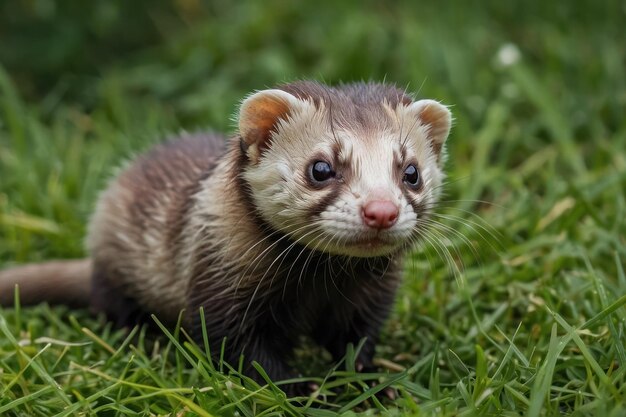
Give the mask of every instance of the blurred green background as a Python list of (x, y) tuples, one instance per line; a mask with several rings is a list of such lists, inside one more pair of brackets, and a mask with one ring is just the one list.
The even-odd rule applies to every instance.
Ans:
[[(534, 68), (546, 91), (569, 120), (576, 137), (590, 136), (589, 129), (600, 119), (615, 129), (622, 117), (624, 84), (624, 41), (625, 6), (623, 1), (529, 2), (471, 1), (466, 2), (368, 1), (336, 1), (294, 2), (281, 0), (255, 1), (203, 1), (199, 0), (147, 1), (14, 0), (0, 3), (0, 61), (16, 83), (20, 92), (31, 101), (70, 102), (86, 112), (101, 104), (110, 88), (118, 88), (136, 100), (156, 100), (171, 110), (171, 115), (183, 125), (225, 125), (224, 114), (232, 113), (235, 102), (248, 91), (295, 78), (317, 78), (329, 82), (386, 79), (456, 106), (462, 135), (468, 122), (474, 128), (482, 122), (487, 104), (501, 95), (517, 96), (521, 106), (527, 93), (513, 90), (510, 75), (498, 67), (498, 52), (507, 42), (517, 46), (525, 63)], [(566, 92), (573, 90), (580, 94), (575, 100)], [(534, 109), (528, 108), (524, 114), (532, 119)], [(622, 93), (615, 101), (609, 97)]]

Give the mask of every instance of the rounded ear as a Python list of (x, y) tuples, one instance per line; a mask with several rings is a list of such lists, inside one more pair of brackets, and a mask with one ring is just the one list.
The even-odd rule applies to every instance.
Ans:
[(426, 99), (414, 102), (407, 108), (418, 117), (422, 125), (427, 126), (428, 137), (432, 142), (432, 147), (438, 159), (440, 159), (442, 149), (451, 129), (452, 117), (451, 113), (447, 107), (434, 100)]
[(242, 139), (242, 145), (246, 150), (248, 157), (252, 163), (256, 163), (264, 150), (268, 147), (272, 132), (276, 131), (277, 125), (280, 120), (286, 120), (289, 116), (301, 103), (296, 97), (284, 91), (276, 89), (270, 89), (255, 93), (245, 99), (242, 103), (240, 108), (238, 121), (240, 134)]

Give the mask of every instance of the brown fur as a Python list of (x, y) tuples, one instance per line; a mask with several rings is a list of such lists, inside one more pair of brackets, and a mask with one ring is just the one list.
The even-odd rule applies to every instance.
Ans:
[[(347, 344), (367, 339), (358, 359), (363, 366), (370, 366), (378, 331), (388, 314), (399, 284), (402, 254), (416, 240), (436, 199), (443, 175), (441, 168), (443, 145), (450, 123), (449, 111), (432, 101), (415, 102), (401, 90), (385, 84), (354, 84), (330, 88), (314, 82), (297, 82), (253, 95), (242, 103), (239, 132), (226, 147), (226, 138), (215, 134), (184, 135), (141, 156), (114, 180), (100, 198), (89, 228), (88, 244), (91, 260), (69, 267), (85, 276), (93, 264), (90, 304), (122, 325), (134, 323), (150, 312), (171, 323), (186, 308), (185, 323), (199, 340), (202, 334), (200, 312), (202, 307), (210, 344), (216, 351), (226, 338), (226, 360), (235, 365), (243, 353), (246, 372), (258, 378), (250, 363), (257, 360), (274, 380), (295, 375), (286, 363), (301, 335), (310, 336), (340, 359)], [(397, 230), (370, 230), (361, 224), (359, 206), (369, 198), (385, 198), (401, 204)], [(40, 279), (28, 285), (28, 274), (41, 270), (8, 271), (0, 276), (0, 284), (18, 280), (32, 301), (57, 293)], [(316, 184), (308, 178), (307, 166), (317, 160), (330, 160), (338, 176), (327, 184)], [(402, 183), (404, 167), (410, 163), (421, 167), (425, 185), (412, 190)], [(371, 249), (359, 243), (375, 238), (387, 245)], [(85, 280), (72, 284), (78, 297), (85, 297)], [(41, 269), (54, 278), (60, 272), (52, 266)], [(368, 154), (370, 148), (382, 154)]]
[[(99, 200), (90, 225), (87, 245), (94, 262), (94, 270), (98, 272), (94, 290), (99, 291), (102, 286), (129, 296), (144, 310), (159, 313), (163, 320), (174, 321), (181, 310), (186, 307), (185, 296), (188, 283), (183, 281), (176, 261), (179, 257), (178, 246), (192, 196), (197, 190), (201, 179), (209, 176), (219, 156), (223, 153), (225, 138), (216, 134), (204, 135), (186, 135), (156, 147), (151, 151), (140, 157), (113, 182)], [(100, 308), (107, 311), (113, 307), (96, 295), (94, 302), (104, 304)], [(104, 283), (99, 283), (100, 277), (106, 277)], [(130, 277), (142, 277), (137, 280)]]

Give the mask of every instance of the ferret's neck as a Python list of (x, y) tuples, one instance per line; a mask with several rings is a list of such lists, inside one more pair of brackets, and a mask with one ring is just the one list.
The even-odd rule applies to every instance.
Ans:
[[(190, 198), (189, 211), (185, 213), (186, 223), (180, 234), (180, 254), (184, 259), (180, 261), (180, 265), (196, 265), (200, 259), (213, 259), (212, 265), (227, 264), (231, 267), (237, 267), (237, 263), (245, 264), (251, 260), (260, 257), (262, 251), (268, 251), (268, 240), (262, 235), (262, 223), (254, 206), (248, 186), (243, 179), (241, 174), (246, 163), (245, 156), (236, 142), (232, 140), (227, 151), (210, 174), (198, 184), (198, 189)], [(193, 268), (188, 268), (183, 274), (189, 277), (194, 275)]]

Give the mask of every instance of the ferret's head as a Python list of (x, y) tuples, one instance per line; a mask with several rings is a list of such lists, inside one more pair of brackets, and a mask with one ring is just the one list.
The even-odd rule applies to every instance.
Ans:
[(443, 178), (444, 144), (450, 130), (451, 115), (446, 107), (433, 100), (414, 100), (399, 89), (383, 84), (365, 83), (331, 87), (311, 82), (299, 82), (255, 93), (242, 102), (238, 120), (241, 145), (247, 159), (242, 174), (261, 219), (277, 232), (288, 236), (291, 240), (321, 252), (360, 257), (385, 256), (406, 248), (419, 236), (438, 197)]

